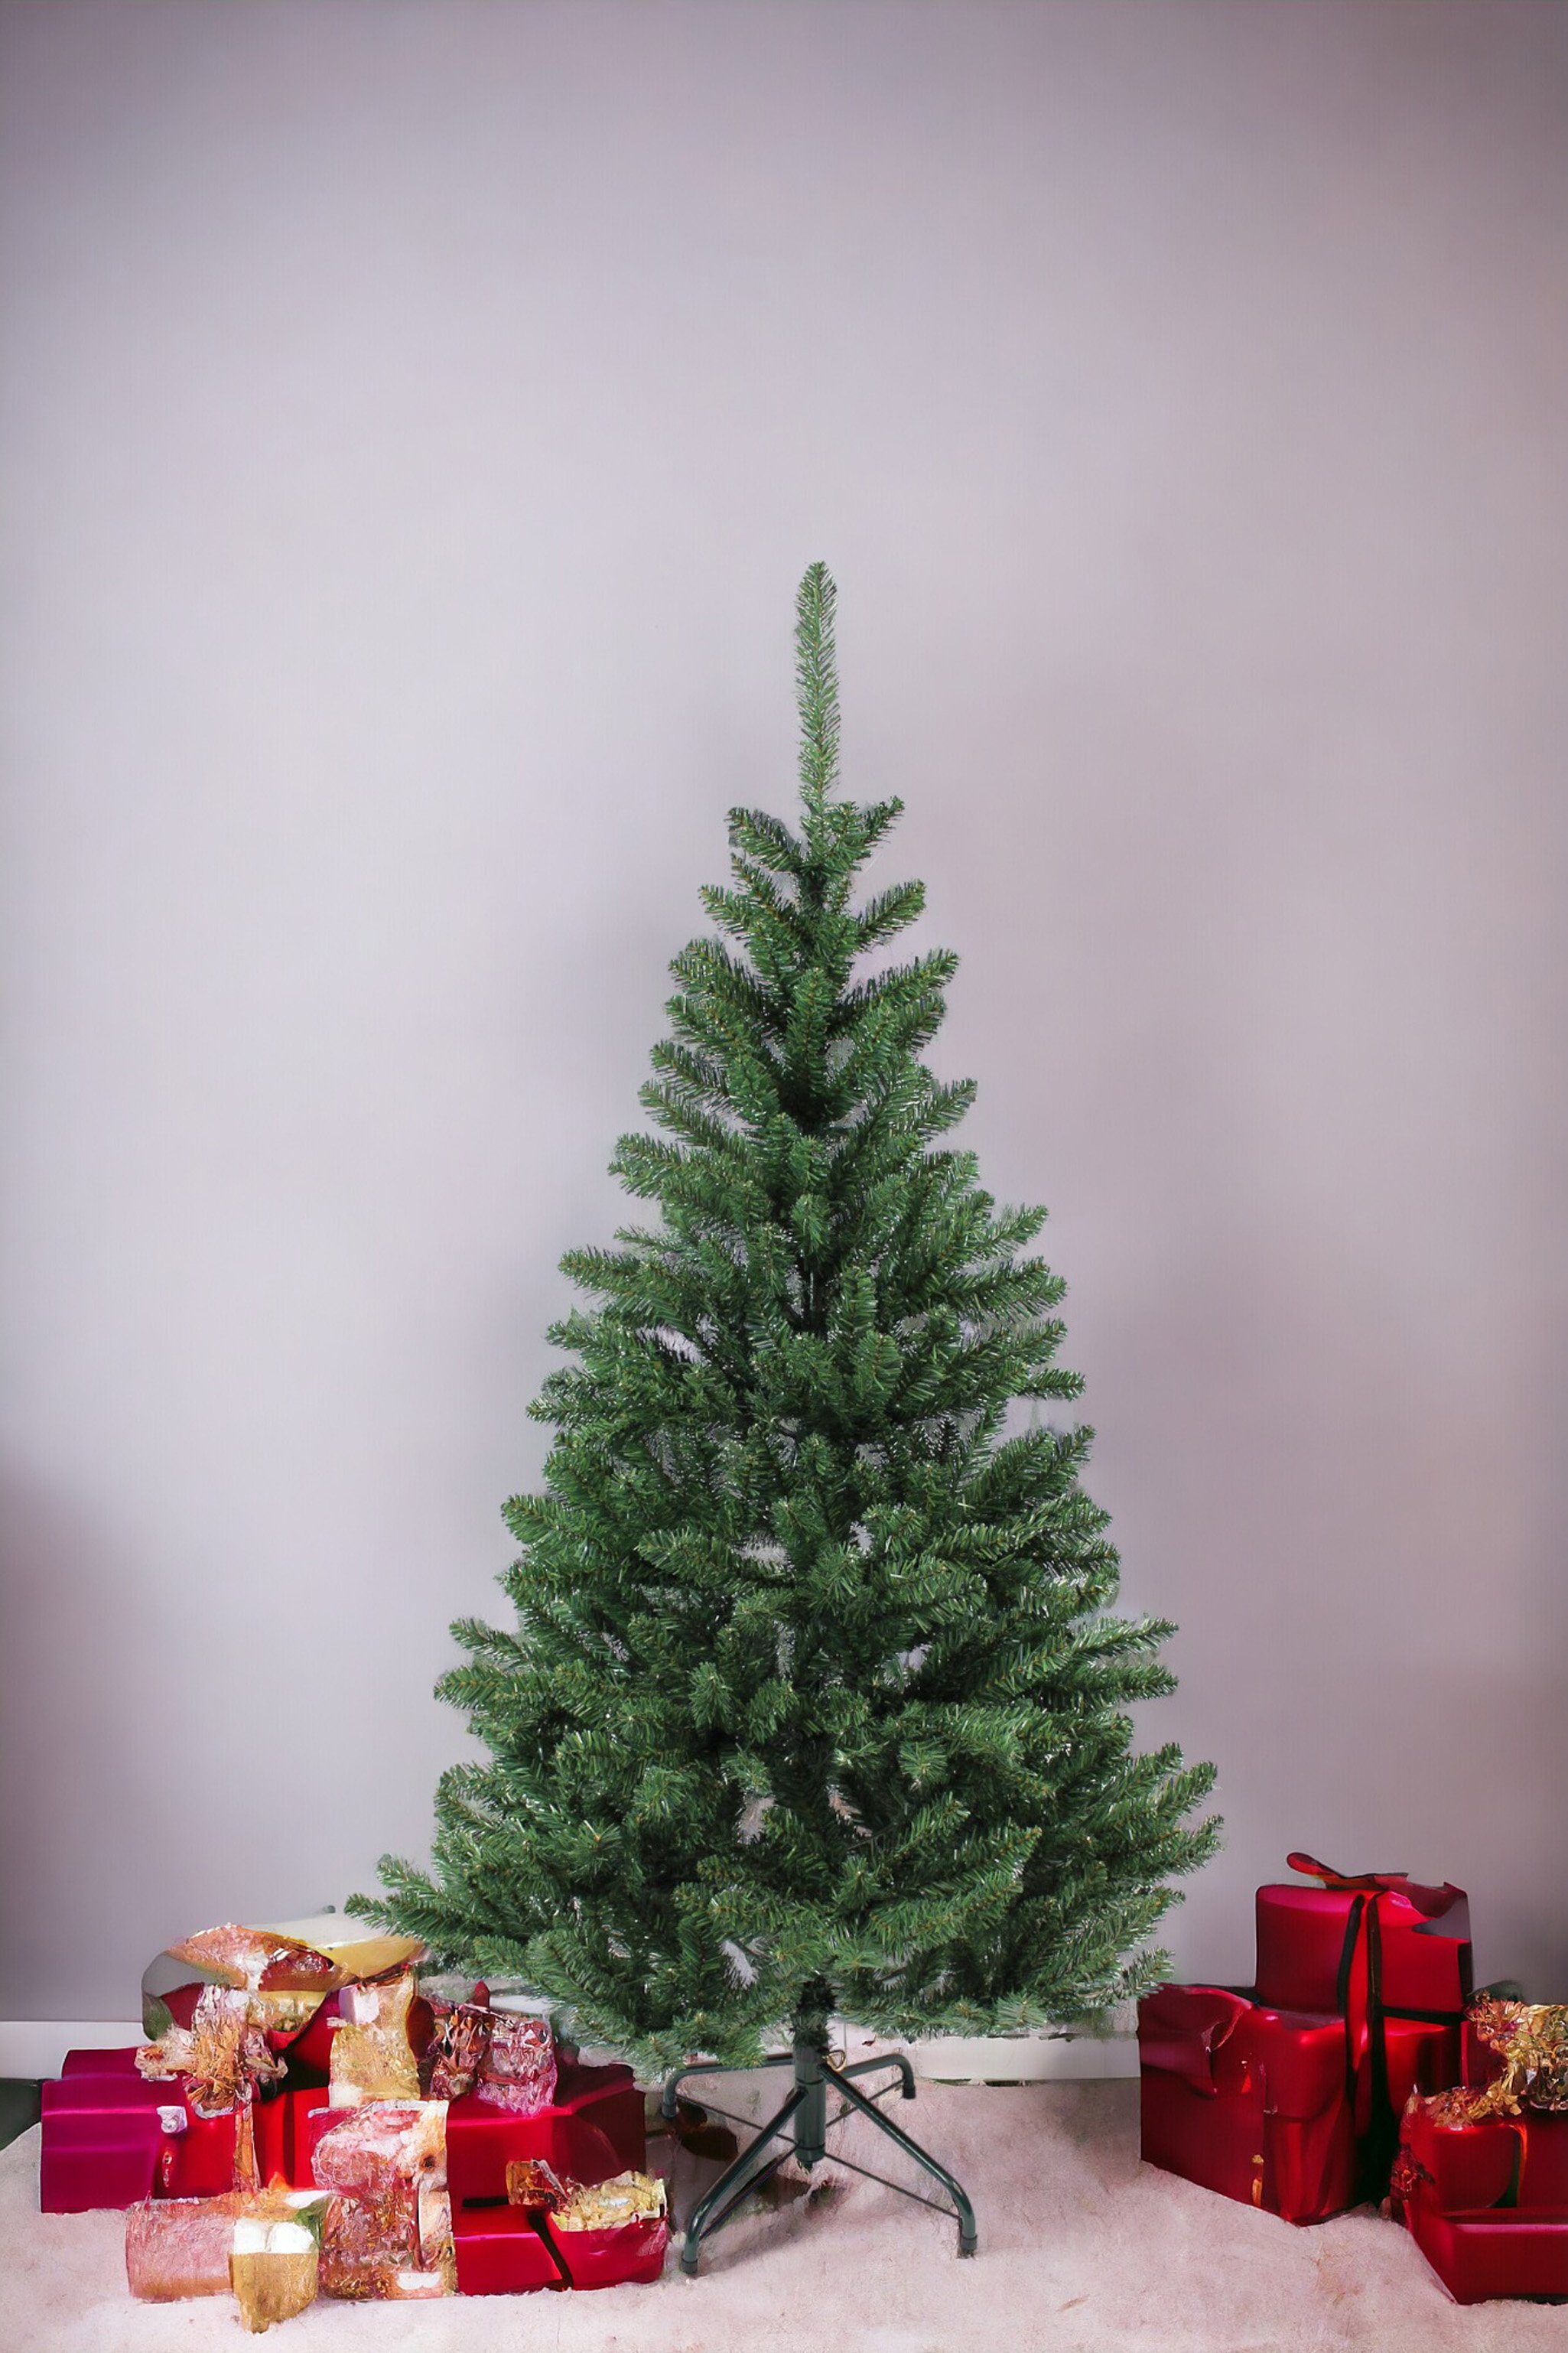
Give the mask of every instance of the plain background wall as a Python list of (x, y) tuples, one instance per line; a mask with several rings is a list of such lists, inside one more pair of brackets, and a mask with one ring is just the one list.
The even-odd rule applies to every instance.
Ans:
[(883, 872), (928, 879), (929, 934), (963, 954), (938, 1065), (981, 1082), (970, 1134), (1000, 1196), (1044, 1199), (1131, 1605), (1173, 1614), (1181, 1688), (1147, 1726), (1218, 1761), (1229, 1842), (1171, 1923), (1181, 1967), (1236, 1978), (1249, 1965), (1249, 1890), (1291, 1847), (1463, 1880), (1477, 1898), (1479, 1967), (1568, 1996), (1563, 1410), (1564, 591), (1568, 589), (1568, 15), (1553, 5), (776, 5), (47, 4), (3, 16), (4, 961), (5, 2017), (125, 2015), (148, 1956), (196, 1926), (340, 1902), (386, 1850), (420, 1851), (461, 1724), (430, 1697), (453, 1615), (500, 1607), (501, 1499), (536, 1478), (545, 1434), (525, 1419), (566, 1293), (556, 1258), (617, 1221), (606, 1174), (731, 803), (792, 795), (791, 596), (805, 562), (839, 575), (847, 782), (910, 803)]

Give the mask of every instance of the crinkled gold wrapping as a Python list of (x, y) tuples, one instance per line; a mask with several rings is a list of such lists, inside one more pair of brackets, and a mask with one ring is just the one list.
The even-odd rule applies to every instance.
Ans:
[(1503, 2059), (1501, 2073), (1484, 2087), (1458, 2086), (1426, 2097), (1420, 2104), (1434, 2123), (1448, 2126), (1474, 2123), (1494, 2116), (1518, 2117), (1526, 2109), (1550, 2113), (1568, 2110), (1568, 2006), (1531, 2004), (1485, 1995), (1472, 2003), (1467, 2021), (1481, 2041)]
[(331, 2105), (347, 2107), (377, 2101), (416, 2102), (420, 2099), (418, 2064), (409, 2039), (408, 2018), (415, 1993), (414, 1978), (406, 1971), (386, 1982), (349, 1987), (340, 1998), (341, 2020), (331, 2042), (330, 2060)]
[(552, 2228), (574, 2232), (617, 2227), (642, 2219), (661, 2217), (667, 2210), (666, 2186), (661, 2179), (631, 2169), (601, 2183), (575, 2186), (567, 2200), (551, 2215)]
[(229, 2282), (238, 2306), (242, 2326), (250, 2333), (262, 2333), (271, 2326), (297, 2316), (315, 2299), (319, 2284), (319, 2250), (313, 2243), (307, 2248), (285, 2252), (270, 2247), (242, 2253), (234, 2251), (229, 2257)]

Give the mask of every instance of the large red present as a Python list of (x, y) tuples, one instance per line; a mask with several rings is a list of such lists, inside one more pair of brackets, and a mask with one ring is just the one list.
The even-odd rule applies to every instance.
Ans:
[(1384, 2188), (1399, 2109), (1413, 2090), (1437, 2090), (1458, 2076), (1459, 2023), (1470, 1986), (1469, 1930), (1462, 1890), (1423, 1887), (1396, 1873), (1350, 1878), (1293, 1854), (1291, 1866), (1318, 1877), (1319, 1886), (1268, 1885), (1258, 1890), (1256, 1982), (1247, 1989), (1164, 1986), (1140, 2003), (1142, 2154), (1147, 2161), (1296, 2222), (1318, 2221)]

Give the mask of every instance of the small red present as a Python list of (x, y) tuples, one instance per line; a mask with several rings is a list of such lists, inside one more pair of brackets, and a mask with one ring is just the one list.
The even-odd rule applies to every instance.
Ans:
[(665, 2185), (637, 2170), (627, 2170), (599, 2186), (579, 2185), (569, 2198), (544, 2220), (543, 2225), (574, 2289), (656, 2281), (662, 2272), (668, 2245)]
[(644, 2102), (628, 2066), (617, 2063), (596, 2067), (563, 2062), (559, 2068), (555, 2100), (542, 2112), (525, 2116), (492, 2105), (474, 2093), (451, 2103), (447, 2111), (447, 2144), (448, 2179), (456, 2211), (472, 2202), (506, 2200), (508, 2162), (531, 2158), (548, 2163), (561, 2179), (593, 2184), (623, 2170), (641, 2168), (647, 2159)]
[(536, 2288), (563, 2288), (570, 2284), (538, 2213), (512, 2203), (453, 2207), (453, 2236), (458, 2287), (463, 2295), (481, 2295), (524, 2292)]
[(1468, 2304), (1500, 2296), (1568, 2296), (1568, 2116), (1524, 2114), (1518, 2116), (1445, 2121), (1439, 2102), (1413, 2104), (1405, 2118), (1393, 2182), (1394, 2208), (1454, 2301)]
[(645, 2232), (576, 2232), (577, 2238), (615, 2241), (602, 2249), (585, 2243), (574, 2261), (565, 2251), (570, 2232), (555, 2232), (546, 2201), (528, 2194), (532, 2183), (598, 2184), (646, 2164), (645, 2104), (629, 2068), (617, 2063), (596, 2067), (565, 2061), (560, 2065), (554, 2102), (538, 2114), (521, 2115), (492, 2105), (475, 2093), (451, 2103), (447, 2113), (447, 2155), (458, 2284), (464, 2294), (491, 2294), (540, 2286), (594, 2285), (657, 2276), (663, 2264), (663, 2238), (655, 2261), (651, 2236)]
[(668, 2242), (668, 2222), (662, 2217), (641, 2217), (616, 2226), (572, 2232), (551, 2229), (551, 2239), (573, 2288), (580, 2289), (657, 2281), (663, 2272)]
[(1466, 2304), (1499, 2297), (1568, 2297), (1568, 2114), (1563, 2107), (1562, 2054), (1566, 2047), (1563, 2011), (1481, 1999), (1466, 2022), (1466, 2086), (1410, 2101), (1401, 2122), (1401, 2141), (1391, 2180), (1391, 2211), (1402, 2219), (1454, 2301)]

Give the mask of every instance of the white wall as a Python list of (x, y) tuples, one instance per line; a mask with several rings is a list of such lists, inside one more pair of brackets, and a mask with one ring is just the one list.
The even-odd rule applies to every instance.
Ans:
[(1181, 1966), (1236, 1977), (1249, 1960), (1248, 1890), (1290, 1847), (1461, 1879), (1476, 1894), (1480, 1967), (1564, 1995), (1563, 997), (1566, 16), (1552, 5), (562, 5), (53, 4), (5, 9), (0, 216), (4, 879), (5, 2016), (125, 2015), (150, 1952), (210, 1919), (313, 1910), (426, 1838), (432, 1785), (461, 1734), (429, 1695), (455, 1613), (485, 1609), (510, 1549), (497, 1506), (537, 1473), (544, 1435), (527, 1420), (568, 1244), (606, 1235), (618, 1208), (605, 1169), (734, 799), (788, 800), (794, 581), (820, 554), (840, 576), (848, 781), (910, 804), (888, 870), (928, 878), (931, 934), (964, 955), (940, 1063), (982, 1082), (972, 1132), (995, 1190), (1046, 1200), (1131, 1602), (1174, 1614), (1182, 1690), (1148, 1727), (1218, 1759), (1229, 1842), (1173, 1922)]

